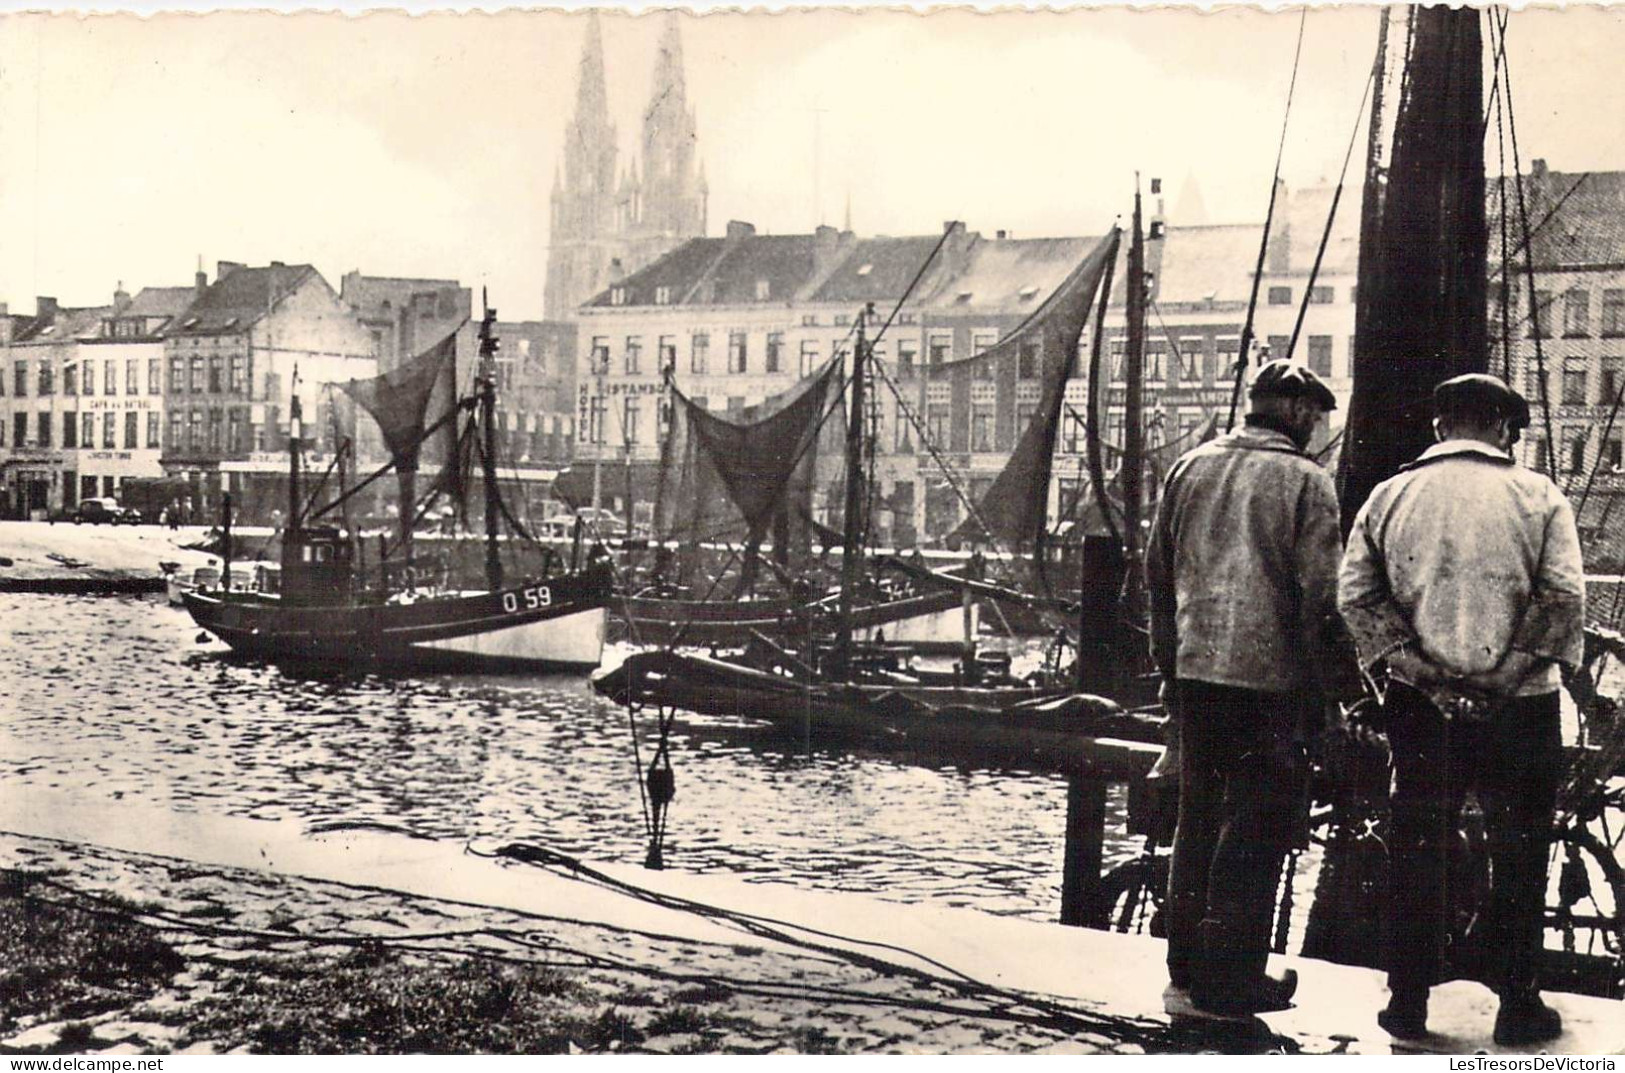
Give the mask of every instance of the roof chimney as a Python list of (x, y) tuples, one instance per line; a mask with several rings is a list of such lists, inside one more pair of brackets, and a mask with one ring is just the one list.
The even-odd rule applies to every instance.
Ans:
[(997, 240), (1004, 240), (1008, 238), (1007, 230), (1001, 229), (995, 231), (995, 236)]
[(1549, 169), (1545, 158), (1536, 158), (1531, 163), (1531, 177), (1535, 179), (1543, 179), (1547, 174)]
[(0, 302), (0, 345), (9, 345), (12, 341), (13, 336), (14, 322), (9, 313), (9, 304), (5, 302)]
[(731, 220), (727, 223), (726, 238), (731, 241), (737, 241), (756, 235), (756, 230), (752, 224), (743, 221)]
[(38, 296), (36, 300), (36, 318), (55, 318), (59, 312), (58, 300), (54, 297)]
[(618, 257), (611, 260), (608, 271), (610, 283), (615, 284), (620, 282), (625, 278), (626, 274), (622, 260)]
[(130, 306), (131, 302), (131, 297), (124, 289), (121, 281), (119, 281), (113, 296), (113, 311), (115, 315), (120, 314)]
[(207, 273), (200, 267), (195, 274), (194, 289), (196, 298), (201, 299), (209, 287)]

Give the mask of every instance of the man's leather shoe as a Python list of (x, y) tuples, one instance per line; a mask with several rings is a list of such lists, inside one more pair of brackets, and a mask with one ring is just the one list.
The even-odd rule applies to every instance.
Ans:
[(1546, 1005), (1536, 993), (1502, 997), (1494, 1028), (1494, 1042), (1505, 1045), (1523, 1045), (1544, 1042), (1557, 1038), (1562, 1032), (1562, 1017), (1558, 1011)]
[(1193, 1002), (1200, 1010), (1223, 1016), (1240, 1016), (1284, 1010), (1291, 1007), (1291, 999), (1297, 987), (1298, 976), (1295, 970), (1287, 969), (1279, 978), (1263, 974), (1246, 981), (1199, 979), (1191, 993)]
[(1408, 1040), (1420, 1039), (1429, 1034), (1426, 1026), (1428, 1007), (1428, 996), (1424, 991), (1419, 997), (1396, 993), (1391, 995), (1388, 1005), (1377, 1016), (1378, 1024), (1393, 1037)]

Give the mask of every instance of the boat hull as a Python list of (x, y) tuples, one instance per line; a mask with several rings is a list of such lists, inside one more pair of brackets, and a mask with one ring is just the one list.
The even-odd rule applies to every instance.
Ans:
[[(795, 627), (795, 605), (787, 599), (693, 601), (627, 596), (616, 598), (612, 604), (612, 638), (640, 645), (669, 645), (677, 642), (686, 646), (735, 648), (749, 643), (757, 634), (784, 639)], [(963, 648), (966, 631), (962, 601), (956, 593), (932, 592), (880, 603), (861, 604), (852, 611), (851, 624), (855, 637), (872, 641), (876, 632), (883, 632), (887, 640), (906, 644), (920, 652), (957, 652)], [(977, 620), (974, 606), (971, 611), (972, 637)]]
[(423, 669), (519, 669), (535, 671), (581, 671), (598, 666), (605, 637), (611, 582), (607, 573), (598, 572), (520, 584), (498, 591), (449, 595), (395, 603), (300, 606), (284, 604), (279, 598), (233, 592), (224, 600), (218, 592), (193, 591), (184, 595), (185, 606), (198, 625), (244, 655), (270, 660)]
[(620, 667), (593, 676), (594, 690), (622, 705), (672, 707), (707, 715), (760, 720), (787, 734), (811, 740), (868, 742), (948, 761), (1120, 779), (1142, 778), (1161, 753), (1162, 721), (1124, 712), (1112, 701), (1067, 690), (1016, 685), (911, 685), (902, 683), (813, 685), (731, 662), (667, 651), (633, 653)]

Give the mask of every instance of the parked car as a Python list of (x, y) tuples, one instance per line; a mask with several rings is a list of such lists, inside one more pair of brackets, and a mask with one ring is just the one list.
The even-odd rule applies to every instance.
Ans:
[(88, 522), (92, 524), (139, 524), (141, 519), (138, 512), (127, 510), (119, 505), (116, 500), (109, 498), (92, 498), (82, 500), (72, 515), (75, 524), (82, 524)]

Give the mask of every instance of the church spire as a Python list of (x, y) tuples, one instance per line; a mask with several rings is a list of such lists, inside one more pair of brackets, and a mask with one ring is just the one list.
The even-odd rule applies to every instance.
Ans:
[(668, 12), (664, 17), (656, 58), (650, 100), (644, 112), (642, 138), (642, 221), (649, 230), (675, 237), (687, 237), (704, 233), (706, 195), (699, 175), (695, 113), (688, 104), (679, 17), (676, 12)]

